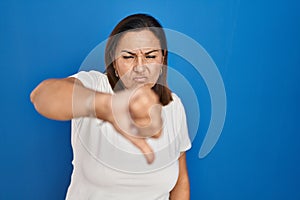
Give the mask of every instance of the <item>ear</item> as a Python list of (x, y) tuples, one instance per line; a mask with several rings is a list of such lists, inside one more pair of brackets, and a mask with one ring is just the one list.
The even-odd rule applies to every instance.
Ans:
[(163, 62), (164, 64), (165, 62), (167, 51), (168, 50), (164, 49), (162, 50)]
[(115, 69), (113, 70), (117, 70), (118, 69), (116, 60), (113, 60), (112, 63), (112, 67)]
[(115, 76), (119, 78), (118, 70), (116, 65), (115, 61), (112, 63), (113, 65)]

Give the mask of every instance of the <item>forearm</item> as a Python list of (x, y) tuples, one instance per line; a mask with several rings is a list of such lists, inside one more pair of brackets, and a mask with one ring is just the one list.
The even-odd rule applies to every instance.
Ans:
[(170, 200), (188, 200), (190, 199), (189, 182), (187, 181), (179, 181), (181, 182), (177, 182), (177, 183), (173, 190), (171, 191), (170, 196)]
[(181, 157), (179, 159), (179, 176), (177, 182), (175, 186), (170, 193), (170, 200), (189, 200), (190, 198), (190, 187), (188, 173), (187, 171), (185, 154), (184, 152)]
[[(108, 94), (96, 93), (96, 92), (86, 88), (75, 78), (67, 78), (65, 79), (53, 79), (45, 80), (34, 89), (30, 96), (32, 102), (39, 113), (48, 118), (58, 120), (69, 120), (73, 118), (80, 117), (96, 116), (95, 109), (95, 98), (97, 95), (97, 101), (102, 103), (106, 101), (109, 95)], [(98, 113), (96, 117), (103, 118), (107, 115), (107, 106), (101, 106), (98, 110), (99, 114)]]

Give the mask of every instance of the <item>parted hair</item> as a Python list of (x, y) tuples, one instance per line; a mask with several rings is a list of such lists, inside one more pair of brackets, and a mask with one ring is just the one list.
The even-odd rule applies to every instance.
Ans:
[(170, 90), (167, 85), (167, 70), (168, 62), (167, 64), (168, 56), (167, 42), (166, 38), (165, 33), (160, 23), (153, 17), (147, 14), (134, 14), (125, 18), (118, 23), (112, 31), (107, 42), (105, 52), (105, 57), (106, 71), (108, 78), (109, 82), (111, 86), (115, 92), (125, 89), (124, 85), (115, 72), (114, 62), (115, 58), (115, 52), (119, 41), (126, 32), (132, 31), (136, 31), (148, 30), (152, 32), (159, 40), (163, 56), (163, 63), (162, 72), (158, 79), (157, 83), (151, 89), (157, 94), (162, 105), (167, 105), (172, 99), (172, 95)]

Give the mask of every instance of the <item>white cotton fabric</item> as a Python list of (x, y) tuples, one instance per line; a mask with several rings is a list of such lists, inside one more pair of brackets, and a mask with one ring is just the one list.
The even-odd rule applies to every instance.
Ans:
[[(98, 119), (85, 117), (72, 120), (72, 129), (73, 167), (74, 167), (66, 198), (68, 200), (165, 200), (169, 199), (169, 193), (175, 185), (178, 177), (179, 168), (178, 161), (180, 153), (186, 151), (191, 148), (191, 144), (188, 133), (184, 108), (178, 96), (173, 93), (173, 101), (162, 108), (162, 117), (164, 122), (163, 133), (159, 139), (147, 138), (148, 142), (155, 152), (155, 159), (153, 163), (149, 165), (139, 150), (115, 130), (110, 123)], [(84, 86), (96, 91), (108, 93), (113, 93), (106, 75), (96, 71), (82, 71), (73, 76), (80, 80)]]

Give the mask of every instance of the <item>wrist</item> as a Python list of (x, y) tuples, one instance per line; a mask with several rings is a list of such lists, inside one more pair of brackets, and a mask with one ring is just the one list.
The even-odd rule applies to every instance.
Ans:
[(112, 96), (111, 94), (103, 93), (96, 93), (95, 96), (94, 109), (95, 115), (96, 117), (105, 121), (109, 121), (110, 123), (112, 116), (112, 108), (111, 104)]

